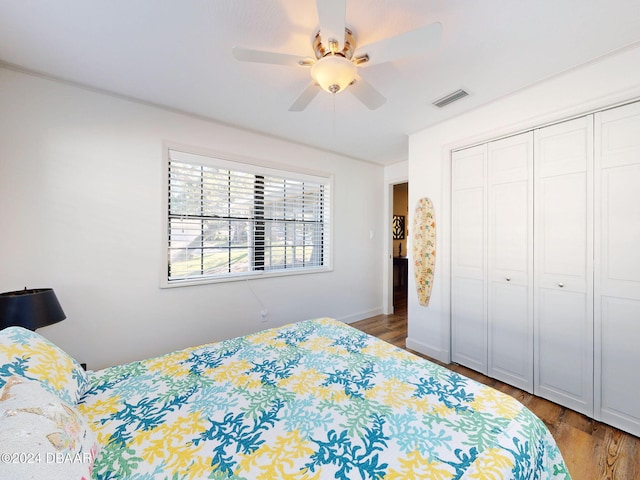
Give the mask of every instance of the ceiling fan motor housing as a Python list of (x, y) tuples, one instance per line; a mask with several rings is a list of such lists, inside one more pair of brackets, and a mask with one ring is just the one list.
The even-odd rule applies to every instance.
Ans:
[(336, 51), (338, 43), (336, 39), (325, 39), (324, 44), (321, 35), (321, 31), (318, 31), (315, 36), (313, 42), (313, 47), (317, 60), (329, 55), (338, 55), (350, 60), (353, 56), (356, 46), (355, 39), (351, 30), (345, 27), (344, 48), (340, 51)]

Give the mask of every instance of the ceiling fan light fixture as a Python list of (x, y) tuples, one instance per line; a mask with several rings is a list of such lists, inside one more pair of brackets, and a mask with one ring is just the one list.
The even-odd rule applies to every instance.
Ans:
[(327, 55), (316, 62), (311, 68), (311, 75), (314, 81), (325, 91), (331, 93), (336, 93), (344, 90), (355, 80), (357, 73), (357, 69), (356, 65), (346, 58), (340, 55)]

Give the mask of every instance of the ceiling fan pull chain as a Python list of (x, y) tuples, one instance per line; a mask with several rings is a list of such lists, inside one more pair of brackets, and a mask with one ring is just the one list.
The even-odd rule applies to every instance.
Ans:
[(335, 106), (336, 102), (335, 101), (336, 94), (334, 93), (332, 94), (333, 112), (333, 136), (335, 140), (336, 132), (336, 123)]

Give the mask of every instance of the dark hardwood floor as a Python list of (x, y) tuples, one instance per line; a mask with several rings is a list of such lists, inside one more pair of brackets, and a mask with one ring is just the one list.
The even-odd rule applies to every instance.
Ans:
[[(581, 414), (488, 377), (462, 366), (454, 364), (443, 364), (433, 359), (412, 351), (416, 354), (466, 376), (497, 389), (514, 397), (526, 406), (545, 422), (555, 439), (562, 453), (573, 480), (633, 480), (640, 479), (640, 438), (631, 435), (591, 419)], [(400, 293), (395, 297), (396, 313), (392, 315), (379, 315), (350, 325), (406, 350), (407, 324), (406, 298)]]

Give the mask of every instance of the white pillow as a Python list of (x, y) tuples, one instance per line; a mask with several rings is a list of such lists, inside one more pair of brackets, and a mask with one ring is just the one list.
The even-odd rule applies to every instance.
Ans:
[(39, 381), (13, 376), (8, 379), (0, 391), (0, 470), (3, 478), (15, 480), (30, 479), (65, 480), (86, 480), (90, 479), (97, 448), (96, 438), (88, 423), (76, 408), (65, 403), (56, 395), (46, 390)]

